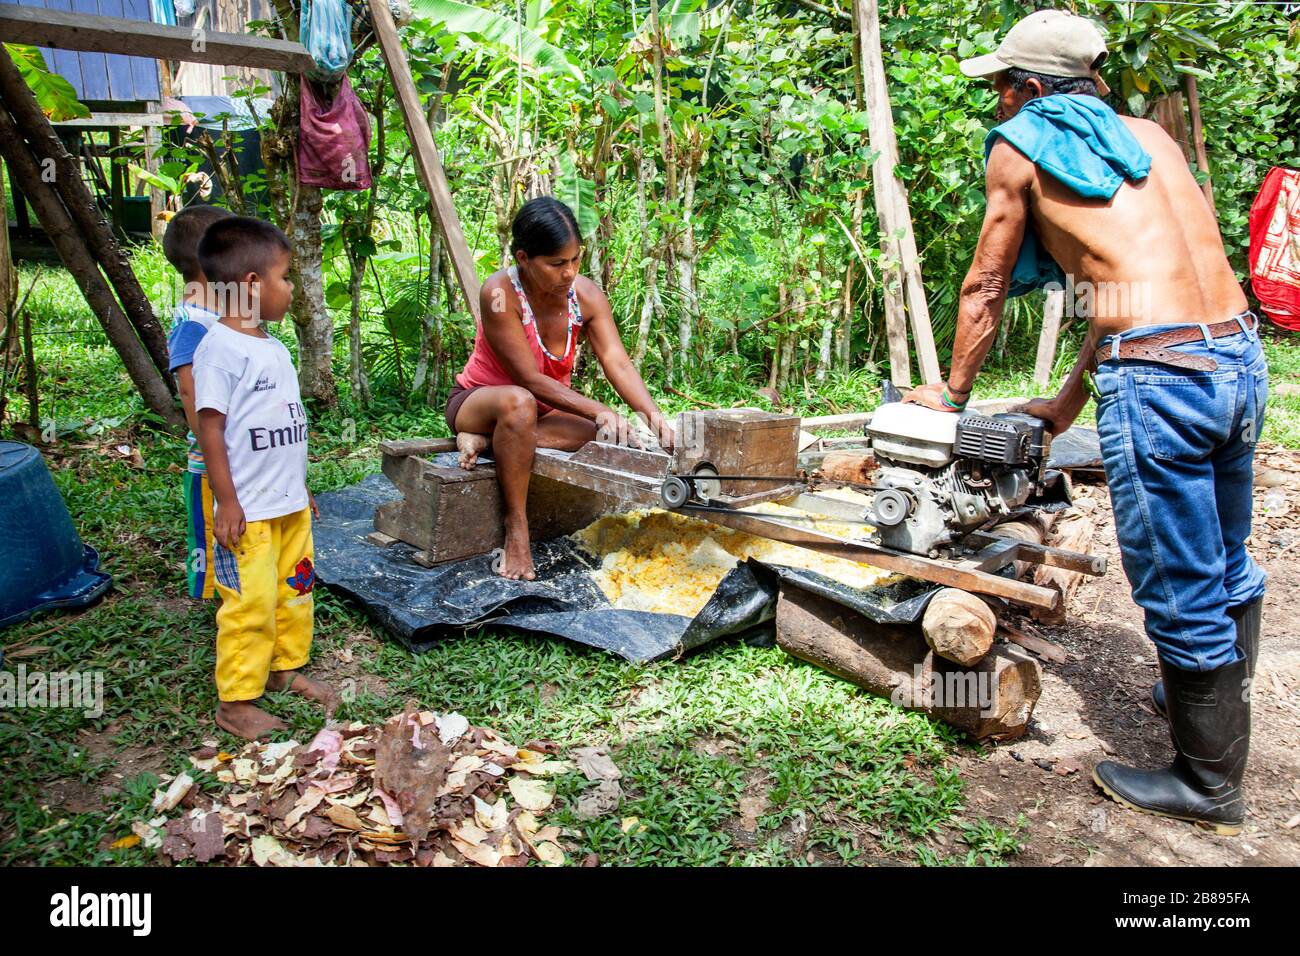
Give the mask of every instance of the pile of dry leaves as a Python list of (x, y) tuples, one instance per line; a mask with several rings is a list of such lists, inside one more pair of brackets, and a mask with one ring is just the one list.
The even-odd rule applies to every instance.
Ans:
[[(520, 866), (534, 860), (553, 866), (566, 862), (559, 826), (543, 826), (539, 817), (556, 799), (550, 778), (580, 770), (606, 790), (621, 775), (605, 753), (592, 747), (572, 752), (577, 762), (559, 759), (557, 744), (540, 740), (516, 748), (489, 729), (471, 726), (463, 716), (419, 711), (411, 705), (381, 725), (327, 726), (305, 747), (295, 741), (250, 744), (238, 756), (219, 752), (209, 745), (190, 758), (194, 766), (233, 786), (216, 799), (199, 792), (189, 774), (180, 774), (154, 796), (154, 819), (133, 823), (132, 831), (147, 848), (158, 848), (171, 859), (279, 866), (371, 865), (410, 863), (425, 866)], [(180, 807), (182, 814), (168, 819), (169, 812)]]

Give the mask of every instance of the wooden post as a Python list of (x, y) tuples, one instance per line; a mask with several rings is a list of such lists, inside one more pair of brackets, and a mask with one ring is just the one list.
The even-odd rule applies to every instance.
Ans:
[(1048, 385), (1055, 360), (1064, 308), (1065, 290), (1052, 290), (1047, 293), (1044, 308), (1044, 319), (1039, 341), (1033, 377), (1034, 384), (1040, 388)]
[(183, 416), (174, 401), (167, 382), (119, 305), (88, 248), (83, 235), (72, 219), (55, 189), (41, 177), (41, 169), (7, 109), (0, 107), (0, 153), (9, 164), (11, 175), (22, 187), (47, 234), (123, 362), (147, 406), (177, 430), (184, 424)]
[(1184, 81), (1189, 113), (1191, 122), (1191, 139), (1198, 169), (1206, 174), (1206, 179), (1202, 186), (1202, 190), (1212, 211), (1217, 219), (1217, 214), (1204, 136), (1197, 84), (1195, 75), (1185, 74)]
[(480, 317), (479, 298), (480, 284), (473, 258), (468, 247), (454, 204), (444, 170), (389, 9), (387, 0), (369, 0), (376, 39), (391, 76), (408, 135), (413, 147), (420, 179), (428, 192), (458, 280), (468, 307), (477, 321)]
[[(150, 232), (153, 237), (161, 241), (167, 224), (160, 217), (166, 207), (163, 191), (150, 184), (147, 189), (150, 200)], [(145, 126), (141, 129), (143, 140), (145, 167), (150, 173), (157, 174), (160, 166), (157, 154), (161, 141), (159, 130), (152, 126)], [(151, 112), (157, 112), (161, 107), (157, 104), (150, 104)]]
[[(873, 190), (880, 228), (882, 252), (897, 264), (884, 277), (887, 330), (890, 334), (891, 376), (895, 384), (910, 384), (910, 373), (905, 366), (900, 370), (900, 353), (906, 350), (903, 301), (905, 297), (922, 381), (928, 383), (940, 381), (941, 377), (924, 291), (906, 189), (896, 174), (898, 152), (881, 46), (878, 0), (854, 0), (854, 11), (857, 27), (865, 104), (869, 115), (869, 142), (877, 156), (872, 165)], [(896, 284), (891, 297), (891, 278)]]
[(109, 164), (110, 192), (110, 203), (113, 233), (122, 241), (126, 238), (125, 222), (124, 183), (123, 167), (120, 161), (121, 145), (121, 135), (119, 127), (109, 130), (109, 148), (107, 152)]

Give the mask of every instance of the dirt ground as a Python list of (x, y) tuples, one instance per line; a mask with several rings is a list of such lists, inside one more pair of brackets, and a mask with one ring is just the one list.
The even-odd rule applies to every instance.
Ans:
[(1030, 823), (1025, 849), (1014, 861), (1024, 865), (1300, 865), (1300, 640), (1293, 622), (1300, 581), (1300, 453), (1263, 447), (1256, 458), (1255, 521), (1249, 548), (1268, 575), (1261, 646), (1252, 701), (1252, 734), (1246, 778), (1247, 821), (1241, 836), (1220, 838), (1191, 825), (1132, 812), (1104, 797), (1091, 780), (1092, 766), (1106, 758), (1150, 768), (1166, 765), (1173, 753), (1166, 722), (1152, 709), (1148, 692), (1159, 676), (1154, 647), (1144, 634), (1141, 611), (1133, 604), (1120, 562), (1105, 484), (1076, 484), (1076, 501), (1097, 520), (1093, 551), (1108, 556), (1110, 569), (1102, 579), (1087, 579), (1076, 594), (1063, 626), (1027, 625), (1070, 652), (1066, 664), (1042, 661), (1043, 691), (1027, 736), (998, 746), (983, 757), (968, 750), (957, 761), (968, 782), (968, 804), (975, 813), (1012, 824), (1022, 812)]

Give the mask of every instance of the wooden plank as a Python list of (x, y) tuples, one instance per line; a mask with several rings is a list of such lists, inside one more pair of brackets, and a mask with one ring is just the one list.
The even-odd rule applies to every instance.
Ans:
[[(1025, 541), (1018, 541), (1016, 560), (1050, 568), (1057, 568), (1092, 576), (1100, 576), (1106, 573), (1108, 566), (1108, 558), (1103, 555), (1095, 555), (1071, 551)], [(988, 546), (1004, 540), (994, 533), (975, 532), (964, 538), (963, 543)]]
[[(882, 236), (882, 247), (886, 253), (897, 255), (900, 293), (905, 296), (921, 378), (924, 383), (940, 382), (941, 376), (920, 270), (906, 189), (895, 171), (898, 161), (898, 150), (881, 47), (878, 0), (855, 0), (854, 9), (858, 28), (863, 85), (869, 120), (869, 141), (877, 156), (872, 168), (873, 189)], [(891, 367), (893, 363), (900, 303), (895, 302), (891, 335)], [(890, 320), (889, 285), (886, 281), (887, 326)], [(895, 384), (911, 384), (900, 382), (895, 375)]]
[(115, 113), (92, 113), (91, 117), (51, 122), (55, 128), (81, 128), (96, 129), (141, 127), (154, 128), (169, 125), (167, 117), (160, 113)]
[(369, 0), (375, 36), (392, 79), (408, 136), (415, 154), (417, 171), (429, 195), (460, 286), (468, 307), (477, 321), (481, 318), (479, 301), (480, 285), (474, 261), (466, 241), (434, 139), (428, 123), (394, 24), (387, 0)]
[(1036, 386), (1042, 388), (1048, 385), (1055, 360), (1064, 308), (1065, 291), (1060, 289), (1047, 292), (1044, 308), (1044, 320), (1038, 344), (1033, 380)]
[(864, 542), (850, 541), (807, 528), (794, 527), (773, 518), (738, 512), (714, 512), (700, 515), (713, 523), (854, 561), (867, 563), (879, 568), (977, 593), (994, 595), (1027, 606), (1053, 610), (1060, 602), (1060, 594), (1054, 590), (937, 560), (885, 550)]
[[(128, 60), (134, 92), (130, 99), (136, 100), (157, 101), (161, 99), (162, 93), (157, 60), (152, 58), (133, 57)], [(150, 9), (148, 0), (124, 0), (124, 17), (140, 22), (152, 22)]]
[(801, 427), (808, 431), (859, 428), (869, 422), (874, 413), (868, 412), (806, 417), (801, 420)]
[(1032, 652), (1042, 659), (1061, 664), (1067, 663), (1069, 658), (1068, 652), (1058, 644), (1039, 636), (1027, 633), (1004, 622), (999, 622), (999, 628), (998, 633), (1009, 641)]
[(384, 441), (380, 443), (380, 449), (383, 454), (395, 457), (399, 457), (415, 455), (424, 456), (442, 453), (457, 450), (456, 441), (453, 437), (444, 439), (421, 439)]
[[(94, 0), (74, 0), (74, 13), (0, 3), (0, 41), (93, 53), (110, 53), (231, 66), (246, 66), (299, 74), (315, 66), (311, 56), (300, 43), (240, 34), (205, 31), (199, 43), (190, 29), (96, 15), (80, 8), (94, 5)], [(107, 99), (107, 70), (104, 66), (103, 95), (93, 95), (87, 90), (86, 99)], [(82, 56), (84, 82), (88, 57)]]
[[(122, 55), (105, 55), (105, 62), (109, 83), (110, 99), (116, 101), (125, 101), (138, 99), (134, 91), (134, 83), (129, 59)], [(91, 12), (113, 18), (126, 19), (123, 0), (98, 0)], [(137, 19), (130, 18), (135, 22), (141, 22)]]
[[(75, 90), (81, 90), (83, 85), (80, 59), (77, 53), (70, 51), (45, 48), (42, 53), (49, 68), (65, 78), (73, 85)], [(71, 0), (44, 0), (44, 9), (62, 11), (71, 13), (73, 9)]]
[[(81, 67), (82, 85), (80, 98), (84, 100), (109, 100), (110, 96), (106, 57), (97, 53), (84, 52), (78, 59)], [(46, 10), (43, 16), (43, 22), (57, 22), (59, 17), (64, 16), (85, 20), (99, 17), (97, 0), (72, 0), (72, 11), (69, 15)], [(65, 47), (62, 43), (16, 39), (9, 37), (3, 6), (0, 6), (0, 38), (7, 42), (34, 42), (41, 46), (83, 49), (78, 47)], [(30, 12), (30, 8), (20, 8), (25, 13)]]

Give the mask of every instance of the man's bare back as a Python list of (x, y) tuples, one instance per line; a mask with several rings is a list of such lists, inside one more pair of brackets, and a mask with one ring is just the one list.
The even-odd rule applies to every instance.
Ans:
[(1179, 147), (1157, 124), (1143, 119), (1120, 117), (1153, 160), (1146, 180), (1124, 183), (1109, 202), (1084, 200), (1049, 173), (1039, 169), (1019, 153), (1015, 154), (1034, 171), (1030, 194), (1031, 216), (1043, 245), (1074, 283), (1089, 282), (1096, 291), (1089, 316), (1096, 336), (1111, 334), (1133, 327), (1174, 323), (1215, 323), (1247, 310), (1247, 301), (1227, 259), (1215, 218)]

